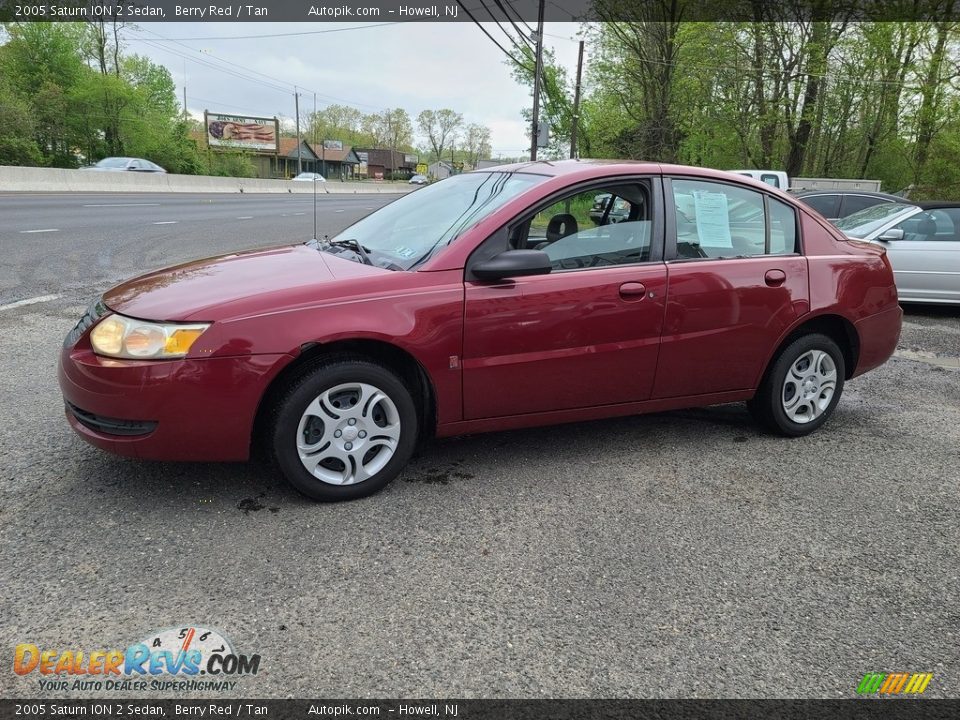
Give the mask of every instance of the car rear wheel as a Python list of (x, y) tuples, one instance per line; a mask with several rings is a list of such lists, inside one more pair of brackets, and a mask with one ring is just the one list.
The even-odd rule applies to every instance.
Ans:
[(338, 501), (364, 497), (380, 490), (396, 477), (411, 457), (416, 443), (418, 424), (413, 398), (401, 380), (387, 368), (364, 360), (338, 360), (322, 363), (306, 372), (290, 384), (275, 406), (271, 431), (272, 449), (276, 461), (287, 480), (301, 493), (319, 501)]
[(754, 398), (747, 403), (750, 412), (760, 424), (778, 434), (794, 437), (806, 435), (816, 430), (828, 420), (838, 403), (843, 390), (845, 373), (844, 356), (837, 344), (826, 335), (816, 333), (801, 336), (786, 346), (773, 361)]

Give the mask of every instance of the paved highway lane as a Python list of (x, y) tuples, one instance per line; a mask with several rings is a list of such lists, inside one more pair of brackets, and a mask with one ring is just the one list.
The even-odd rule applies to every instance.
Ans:
[[(306, 240), (313, 236), (313, 195), (115, 194), (6, 194), (0, 196), (0, 305), (44, 295), (100, 288), (152, 269), (210, 255)], [(318, 234), (331, 234), (399, 196), (383, 194), (361, 195), (317, 194)]]

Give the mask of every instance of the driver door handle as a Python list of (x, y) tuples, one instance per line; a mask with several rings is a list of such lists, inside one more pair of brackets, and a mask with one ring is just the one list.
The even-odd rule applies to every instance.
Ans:
[(639, 282), (626, 282), (621, 285), (619, 289), (620, 297), (626, 300), (640, 300), (644, 298), (646, 294), (646, 289), (644, 284)]

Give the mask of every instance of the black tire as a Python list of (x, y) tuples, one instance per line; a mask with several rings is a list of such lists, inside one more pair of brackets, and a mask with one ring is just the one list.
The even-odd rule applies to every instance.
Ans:
[[(807, 435), (815, 431), (830, 418), (842, 394), (846, 369), (843, 353), (834, 340), (824, 334), (812, 333), (800, 337), (788, 344), (772, 361), (762, 380), (754, 398), (746, 403), (751, 414), (758, 423), (770, 431), (784, 436), (795, 437)], [(812, 351), (820, 351), (827, 354), (834, 365), (836, 377), (832, 395), (824, 408), (815, 417), (805, 422), (797, 422), (789, 416), (784, 406), (784, 397), (791, 397), (785, 387), (788, 373), (796, 362)], [(792, 390), (797, 391), (797, 386), (791, 382)]]
[[(350, 500), (368, 496), (381, 490), (397, 476), (411, 458), (417, 442), (418, 418), (415, 403), (411, 393), (396, 374), (387, 368), (361, 358), (331, 358), (311, 366), (295, 377), (279, 396), (274, 406), (266, 430), (274, 461), (290, 484), (301, 493), (315, 500), (326, 502)], [(353, 484), (336, 485), (318, 478), (305, 467), (298, 452), (297, 443), (300, 424), (309, 405), (327, 391), (350, 383), (361, 383), (373, 386), (385, 394), (393, 404), (399, 417), (400, 433), (393, 455), (385, 465), (370, 477)], [(333, 422), (336, 427), (339, 421), (322, 418), (318, 421), (322, 434), (326, 432), (325, 422)], [(349, 473), (350, 469), (344, 464), (344, 472)]]

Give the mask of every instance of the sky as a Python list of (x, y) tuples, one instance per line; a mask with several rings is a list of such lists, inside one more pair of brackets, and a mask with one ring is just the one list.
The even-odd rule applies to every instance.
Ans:
[[(483, 124), (491, 129), (493, 156), (517, 156), (529, 151), (529, 130), (520, 113), (531, 105), (531, 91), (513, 80), (503, 52), (472, 22), (400, 23), (378, 26), (374, 23), (144, 23), (123, 29), (127, 52), (143, 55), (167, 67), (177, 85), (178, 99), (182, 99), (185, 82), (188, 111), (201, 119), (203, 111), (294, 118), (294, 84), (300, 88), (300, 115), (312, 112), (315, 92), (318, 110), (335, 103), (351, 105), (367, 113), (395, 107), (406, 108), (416, 128), (416, 115), (423, 109), (450, 108), (462, 114), (466, 122)], [(571, 78), (576, 73), (578, 23), (545, 23), (546, 46), (555, 50), (557, 61), (567, 67)], [(511, 46), (501, 30), (493, 23), (482, 24), (506, 48)]]

